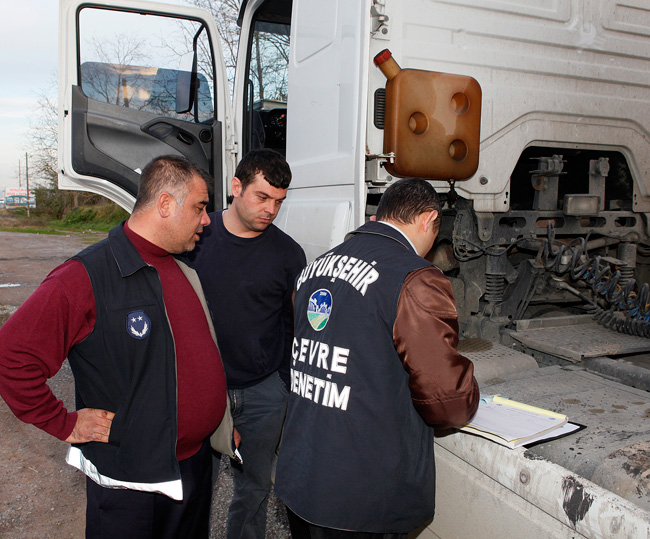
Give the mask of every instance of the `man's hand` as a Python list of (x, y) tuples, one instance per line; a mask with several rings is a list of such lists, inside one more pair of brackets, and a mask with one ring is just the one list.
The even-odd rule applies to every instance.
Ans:
[(241, 436), (235, 427), (234, 429), (233, 427), (233, 438), (235, 445), (236, 448), (238, 448), (241, 442)]
[(65, 441), (69, 443), (82, 443), (95, 441), (107, 443), (113, 418), (115, 414), (106, 410), (85, 408), (77, 411), (77, 420), (74, 428), (71, 434)]

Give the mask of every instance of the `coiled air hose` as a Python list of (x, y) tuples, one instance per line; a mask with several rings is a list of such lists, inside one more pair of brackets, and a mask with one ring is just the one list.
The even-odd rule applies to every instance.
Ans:
[[(593, 295), (588, 311), (600, 325), (618, 332), (642, 337), (650, 338), (650, 288), (647, 283), (637, 287), (634, 279), (630, 279), (622, 286), (618, 284), (622, 279), (620, 270), (613, 271), (610, 263), (605, 261), (598, 255), (589, 258), (584, 237), (577, 238), (567, 243), (556, 241), (553, 226), (549, 223), (547, 227), (547, 234), (542, 249), (542, 261), (546, 270), (561, 275), (568, 273), (573, 280), (581, 280), (591, 287)], [(605, 298), (610, 308), (600, 307), (595, 299), (599, 297)]]

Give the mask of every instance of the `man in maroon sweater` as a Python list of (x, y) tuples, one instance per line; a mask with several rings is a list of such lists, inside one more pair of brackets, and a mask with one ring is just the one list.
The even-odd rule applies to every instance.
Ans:
[[(165, 156), (154, 159), (143, 171), (135, 207), (130, 219), (110, 232), (109, 237), (53, 270), (29, 299), (0, 329), (0, 393), (16, 416), (71, 444), (66, 461), (88, 475), (86, 537), (207, 538), (211, 491), (211, 457), (208, 439), (216, 429), (223, 443), (216, 448), (232, 454), (232, 423), (228, 412), (225, 377), (210, 317), (196, 274), (176, 256), (192, 249), (210, 220), (206, 212), (208, 193), (205, 174), (183, 158)], [(46, 384), (68, 356), (75, 378), (78, 411), (68, 412)]]

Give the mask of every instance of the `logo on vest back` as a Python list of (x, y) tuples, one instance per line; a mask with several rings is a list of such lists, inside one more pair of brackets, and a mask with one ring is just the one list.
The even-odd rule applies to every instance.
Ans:
[(309, 303), (307, 311), (308, 320), (313, 329), (320, 332), (326, 325), (330, 317), (332, 306), (332, 295), (327, 289), (319, 289), (312, 294), (309, 299)]
[(132, 337), (138, 339), (144, 339), (150, 333), (151, 325), (151, 321), (144, 311), (134, 311), (128, 314), (126, 320), (126, 326), (128, 334)]

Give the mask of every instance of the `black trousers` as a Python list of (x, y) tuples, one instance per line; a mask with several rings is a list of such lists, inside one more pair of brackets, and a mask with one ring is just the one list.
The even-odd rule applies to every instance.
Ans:
[(210, 444), (206, 441), (196, 455), (179, 463), (183, 490), (183, 501), (176, 501), (162, 494), (122, 489), (111, 489), (100, 486), (87, 477), (86, 539), (208, 539), (212, 486), (212, 458)]
[(292, 539), (408, 539), (408, 533), (401, 534), (395, 533), (380, 533), (362, 532), (346, 531), (323, 527), (312, 524), (304, 520), (287, 508), (287, 512)]

